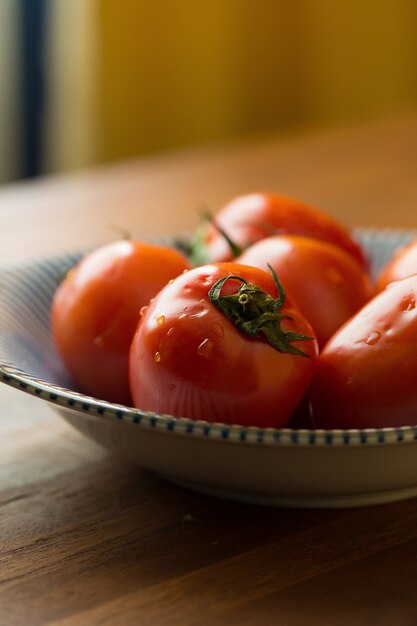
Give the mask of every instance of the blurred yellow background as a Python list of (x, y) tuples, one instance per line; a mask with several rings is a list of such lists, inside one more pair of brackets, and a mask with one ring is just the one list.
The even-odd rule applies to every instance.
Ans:
[[(222, 142), (256, 134), (297, 132), (392, 114), (417, 107), (417, 39), (414, 32), (417, 21), (417, 1), (411, 0), (221, 0), (56, 0), (31, 0), (47, 7), (46, 31), (42, 54), (44, 72), (39, 173), (69, 170), (103, 162), (189, 146)], [(3, 36), (0, 53), (0, 179), (19, 177), (19, 135), (15, 102), (16, 55)], [(7, 26), (17, 16), (16, 0), (2, 0), (0, 36), (15, 32)]]
[(132, 0), (101, 0), (100, 5), (101, 44), (100, 117), (100, 159), (111, 159), (181, 145), (238, 137), (250, 133), (343, 122), (409, 107), (417, 103), (417, 39), (415, 35), (417, 20), (417, 3), (413, 0), (384, 1), (372, 0), (344, 2), (336, 0), (210, 0), (203, 2), (188, 0), (155, 0), (151, 2)]

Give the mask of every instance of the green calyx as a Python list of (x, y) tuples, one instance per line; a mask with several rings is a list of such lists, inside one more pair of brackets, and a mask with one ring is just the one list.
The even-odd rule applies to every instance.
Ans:
[(236, 244), (229, 236), (219, 224), (210, 212), (206, 212), (202, 217), (215, 228), (226, 241), (230, 249), (233, 259), (243, 253), (243, 249)]
[(207, 223), (211, 224), (226, 241), (230, 249), (233, 258), (239, 256), (243, 251), (229, 236), (217, 222), (210, 212), (207, 211), (202, 214), (202, 221), (191, 243), (189, 254), (189, 258), (194, 266), (200, 266), (211, 262), (205, 242), (206, 235)]
[[(278, 297), (274, 298), (255, 285), (246, 281), (240, 276), (227, 276), (219, 280), (213, 285), (208, 294), (211, 302), (236, 325), (239, 330), (250, 337), (255, 338), (263, 336), (271, 346), (281, 352), (307, 357), (311, 356), (291, 344), (297, 341), (312, 340), (313, 337), (290, 331), (282, 331), (281, 326), (281, 320), (286, 319), (293, 320), (290, 316), (280, 313), (286, 299), (285, 291), (274, 269), (268, 265), (277, 288)], [(232, 279), (242, 282), (236, 294), (222, 297), (221, 292), (226, 282)]]
[(193, 266), (196, 267), (210, 263), (210, 260), (205, 242), (206, 234), (206, 230), (207, 226), (205, 222), (199, 223), (199, 225), (191, 241), (190, 248), (188, 254), (190, 260)]

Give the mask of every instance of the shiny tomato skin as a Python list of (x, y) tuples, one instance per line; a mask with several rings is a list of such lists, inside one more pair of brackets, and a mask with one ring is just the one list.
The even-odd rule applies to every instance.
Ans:
[[(271, 275), (261, 270), (230, 263), (221, 263), (196, 268), (179, 277), (159, 293), (140, 322), (132, 343), (130, 355), (130, 375), (131, 391), (135, 406), (141, 409), (196, 419), (246, 425), (280, 427), (286, 422), (304, 396), (312, 377), (317, 354), (316, 340), (300, 340), (295, 345), (310, 356), (299, 356), (280, 352), (262, 339), (251, 338), (241, 332), (209, 299), (208, 291), (223, 276), (239, 275), (276, 298), (276, 288)], [(308, 323), (287, 299), (281, 312), (293, 316), (293, 321), (286, 319), (280, 324), (283, 331), (292, 330), (313, 337), (313, 331)], [(223, 286), (222, 295), (233, 295), (241, 284), (235, 280), (230, 280)]]
[(311, 403), (315, 427), (328, 429), (369, 428), (394, 427), (417, 424), (417, 307), (417, 275), (393, 284), (374, 298), (338, 331), (328, 343), (319, 358), (317, 370), (311, 392)]
[(118, 241), (99, 248), (88, 254), (67, 276), (58, 288), (54, 297), (51, 312), (51, 324), (55, 343), (66, 367), (82, 392), (112, 402), (131, 404), (128, 377), (128, 356), (130, 345), (140, 314), (140, 309), (148, 303), (168, 281), (190, 267), (185, 257), (174, 249), (131, 241)]
[(249, 248), (236, 258), (236, 262), (267, 270), (267, 264), (271, 265), (303, 314), (313, 326), (320, 348), (324, 345), (337, 329), (371, 298), (373, 290), (369, 277), (356, 260), (342, 249), (326, 242), (296, 235), (282, 235), (264, 239)]
[[(215, 216), (216, 221), (226, 233), (237, 245), (243, 249), (264, 238), (276, 234), (295, 234), (326, 241), (340, 247), (355, 258), (363, 268), (367, 268), (367, 262), (364, 253), (358, 243), (354, 241), (348, 230), (334, 219), (317, 209), (295, 199), (280, 195), (269, 193), (255, 193), (238, 197), (224, 206)], [(208, 225), (203, 232), (203, 242), (207, 256), (211, 262), (227, 261), (232, 258), (229, 246), (224, 238), (213, 225)]]
[(386, 286), (395, 281), (404, 279), (417, 273), (417, 240), (414, 240), (409, 244), (399, 249), (393, 256), (391, 260), (387, 263), (378, 276), (376, 286), (378, 291), (384, 290)]

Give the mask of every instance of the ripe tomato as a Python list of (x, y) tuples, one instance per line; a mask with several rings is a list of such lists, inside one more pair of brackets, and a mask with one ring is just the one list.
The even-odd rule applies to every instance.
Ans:
[(132, 343), (130, 355), (130, 381), (134, 405), (142, 409), (197, 419), (246, 425), (280, 427), (286, 422), (303, 397), (312, 378), (317, 352), (317, 345), (310, 325), (285, 297), (285, 292), (271, 275), (261, 270), (231, 263), (222, 263), (196, 268), (179, 277), (159, 293), (140, 322)]
[(51, 316), (52, 330), (56, 345), (68, 370), (81, 390), (96, 397), (125, 404), (131, 404), (128, 379), (128, 354), (130, 345), (140, 314), (140, 309), (147, 304), (167, 282), (189, 267), (188, 261), (176, 250), (144, 243), (119, 241), (100, 248), (87, 255), (67, 276), (59, 287), (53, 300)]
[[(218, 212), (215, 218), (217, 224), (242, 251), (250, 245), (266, 237), (277, 234), (297, 234), (329, 242), (343, 249), (355, 258), (364, 268), (368, 265), (361, 247), (353, 239), (347, 230), (335, 220), (316, 209), (295, 199), (269, 193), (258, 193), (238, 197), (227, 204)], [(204, 224), (199, 228), (193, 247), (193, 258), (197, 263), (208, 262), (228, 261), (234, 256), (226, 239), (213, 224)]]
[(383, 269), (378, 277), (376, 286), (378, 291), (383, 290), (386, 286), (392, 282), (406, 278), (414, 274), (417, 274), (417, 240), (415, 240), (406, 246), (399, 249)]
[(395, 283), (374, 298), (337, 332), (327, 344), (320, 356), (311, 395), (313, 418), (316, 428), (344, 428), (393, 427), (417, 424), (417, 352), (415, 348), (417, 340), (417, 275)]
[(277, 273), (302, 313), (314, 328), (320, 348), (321, 348), (340, 326), (371, 298), (373, 292), (369, 278), (354, 258), (343, 250), (329, 243), (295, 235), (282, 235), (264, 239), (249, 248), (236, 258), (236, 262), (264, 269), (270, 264)]

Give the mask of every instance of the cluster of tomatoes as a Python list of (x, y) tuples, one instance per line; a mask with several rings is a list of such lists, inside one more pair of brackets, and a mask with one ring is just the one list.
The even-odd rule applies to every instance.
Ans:
[(187, 256), (176, 249), (132, 241), (119, 241), (90, 252), (64, 279), (54, 297), (51, 316), (54, 339), (65, 364), (81, 391), (112, 402), (135, 406), (143, 410), (189, 418), (265, 427), (356, 428), (398, 426), (417, 423), (417, 242), (398, 252), (378, 278), (376, 286), (370, 281), (366, 256), (347, 230), (329, 216), (299, 201), (271, 194), (254, 194), (236, 198), (198, 228)]

